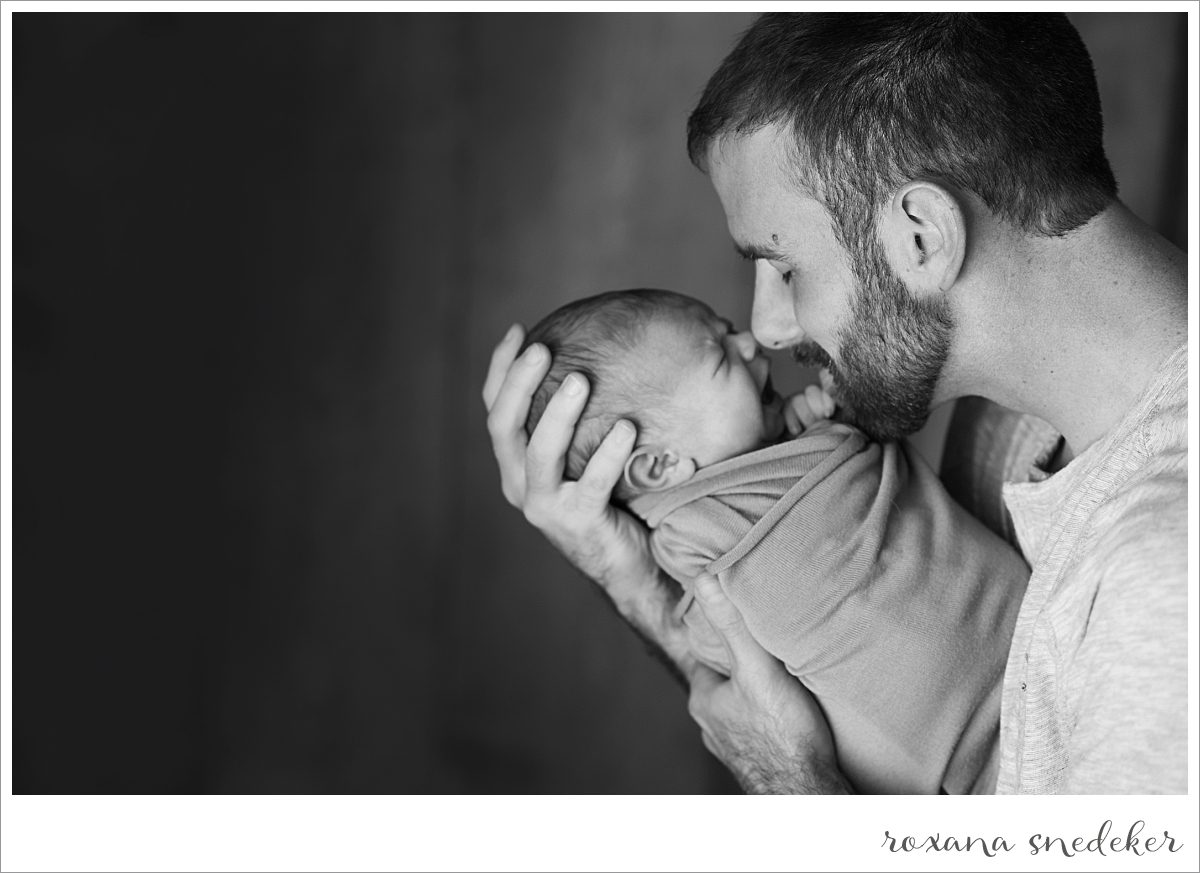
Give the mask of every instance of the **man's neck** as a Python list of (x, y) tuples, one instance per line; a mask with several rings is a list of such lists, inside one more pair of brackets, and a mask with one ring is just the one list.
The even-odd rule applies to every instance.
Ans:
[(1109, 432), (1136, 403), (1164, 358), (1187, 340), (1186, 256), (1116, 202), (1082, 228), (1058, 239), (1028, 238), (986, 221), (975, 237), (974, 268), (968, 265), (953, 292), (958, 318), (958, 333), (942, 389), (952, 396), (975, 394), (1045, 419), (1065, 436), (1067, 460)]

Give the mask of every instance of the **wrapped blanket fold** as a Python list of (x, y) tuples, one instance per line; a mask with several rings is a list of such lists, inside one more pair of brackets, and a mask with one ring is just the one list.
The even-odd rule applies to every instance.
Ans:
[[(831, 725), (842, 769), (859, 791), (882, 793), (989, 792), (994, 784), (1001, 680), (1029, 570), (1018, 554), (952, 501), (930, 468), (903, 443), (874, 443), (850, 426), (823, 421), (797, 439), (705, 468), (678, 488), (634, 498), (629, 507), (647, 522), (656, 559), (691, 595), (691, 580), (701, 572), (715, 574), (760, 644), (789, 668), (818, 699)], [(725, 672), (724, 649), (698, 608), (685, 613), (699, 656)]]

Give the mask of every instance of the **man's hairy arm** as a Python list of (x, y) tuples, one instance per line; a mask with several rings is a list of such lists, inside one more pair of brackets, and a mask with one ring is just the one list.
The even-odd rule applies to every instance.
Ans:
[(705, 747), (728, 767), (747, 794), (849, 794), (855, 791), (838, 769), (832, 734), (816, 700), (786, 669), (754, 640), (736, 607), (724, 594), (717, 580), (709, 575), (696, 579), (696, 602), (725, 643), (732, 668), (728, 678), (698, 663), (690, 674), (689, 712), (700, 727)]
[(601, 591), (604, 600), (642, 641), (648, 653), (662, 664), (685, 690), (689, 684), (688, 677), (696, 663), (688, 642), (686, 628), (675, 616), (675, 610), (680, 598), (680, 591), (674, 581), (659, 569), (653, 582), (649, 582), (639, 595), (625, 597), (610, 592), (612, 587), (589, 577)]

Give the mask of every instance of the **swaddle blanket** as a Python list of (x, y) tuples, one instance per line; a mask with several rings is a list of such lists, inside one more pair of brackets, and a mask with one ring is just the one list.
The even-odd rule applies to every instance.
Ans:
[[(1028, 570), (1021, 556), (953, 502), (929, 467), (904, 443), (875, 443), (849, 425), (822, 421), (794, 440), (710, 466), (676, 488), (635, 498), (629, 507), (650, 525), (655, 560), (691, 594), (691, 580), (702, 571), (715, 575), (761, 645), (784, 664), (816, 696), (829, 720), (842, 770), (859, 791), (878, 793), (989, 792), (994, 785), (1001, 681)], [(721, 652), (698, 607), (684, 615), (708, 660), (728, 672)]]

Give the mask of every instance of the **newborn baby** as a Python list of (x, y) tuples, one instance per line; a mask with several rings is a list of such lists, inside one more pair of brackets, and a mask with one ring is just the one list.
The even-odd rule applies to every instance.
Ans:
[[(995, 781), (1001, 682), (1028, 569), (1019, 555), (953, 502), (929, 467), (903, 443), (876, 443), (848, 424), (819, 419), (805, 429), (770, 385), (770, 364), (749, 333), (738, 333), (701, 302), (666, 290), (612, 291), (563, 306), (534, 327), (526, 340), (548, 346), (554, 365), (532, 401), (527, 427), (531, 433), (551, 395), (570, 371), (586, 375), (592, 388), (566, 459), (566, 476), (576, 479), (612, 425), (622, 417), (637, 425), (637, 442), (613, 497), (650, 526), (652, 550), (659, 565), (684, 588), (681, 610), (697, 658), (728, 675), (724, 645), (692, 602), (692, 582), (701, 572), (715, 575), (756, 639), (816, 696), (830, 724), (841, 768), (859, 791), (881, 793), (990, 793)], [(809, 391), (805, 420), (831, 412), (832, 403)]]

